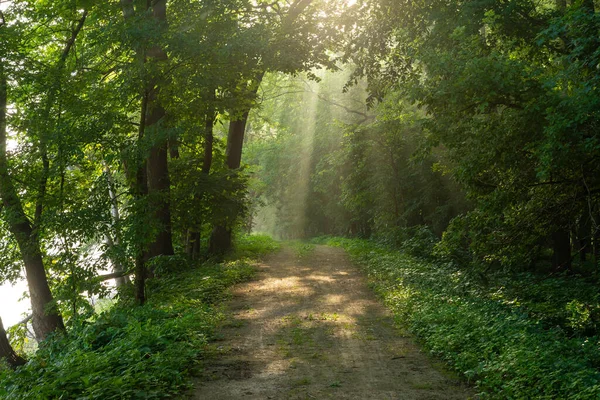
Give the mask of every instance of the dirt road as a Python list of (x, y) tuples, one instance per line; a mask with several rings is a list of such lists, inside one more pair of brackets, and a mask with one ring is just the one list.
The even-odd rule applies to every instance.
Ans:
[(407, 337), (394, 327), (392, 318), (370, 290), (364, 277), (349, 261), (341, 249), (318, 246), (311, 253), (301, 257), (291, 248), (285, 248), (265, 261), (260, 267), (256, 280), (235, 287), (229, 306), (233, 318), (222, 328), (223, 339), (216, 344), (225, 352), (210, 363), (191, 398), (197, 399), (378, 399), (467, 399), (473, 397), (472, 390), (463, 386), (419, 351), (413, 340)]

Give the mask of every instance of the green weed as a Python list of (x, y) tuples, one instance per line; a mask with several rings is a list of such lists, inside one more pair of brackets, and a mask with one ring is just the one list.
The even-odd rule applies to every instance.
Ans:
[(291, 247), (293, 248), (295, 252), (298, 259), (303, 260), (304, 260), (311, 256), (314, 251), (316, 247), (314, 244), (305, 242), (293, 241), (294, 242), (290, 242)]

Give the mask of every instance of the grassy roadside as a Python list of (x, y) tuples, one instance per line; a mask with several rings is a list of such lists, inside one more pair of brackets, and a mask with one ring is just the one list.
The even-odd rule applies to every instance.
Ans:
[[(581, 313), (568, 308), (573, 302), (566, 303), (561, 299), (582, 296), (593, 289), (580, 282), (558, 281), (547, 287), (548, 283), (522, 281), (483, 285), (452, 265), (443, 265), (418, 259), (372, 242), (363, 240), (330, 238), (324, 243), (343, 247), (368, 275), (373, 288), (384, 300), (399, 322), (413, 332), (430, 352), (444, 360), (453, 368), (477, 387), (482, 399), (600, 399), (600, 352), (598, 336), (588, 336), (567, 325), (584, 319)], [(555, 323), (555, 310), (567, 307), (564, 327)], [(542, 292), (539, 301), (531, 301), (533, 291)]]
[(254, 273), (252, 261), (278, 248), (278, 244), (266, 236), (252, 236), (239, 239), (234, 254), (224, 264), (205, 264), (187, 267), (183, 263), (169, 262), (170, 270), (160, 278), (149, 281), (149, 301), (142, 307), (135, 306), (125, 297), (116, 306), (69, 330), (67, 335), (54, 337), (44, 342), (28, 364), (15, 371), (0, 368), (0, 398), (5, 399), (125, 399), (158, 399), (182, 392), (190, 385), (190, 376), (214, 334), (215, 327), (223, 317), (221, 304), (227, 297), (227, 289), (234, 284), (249, 279)]

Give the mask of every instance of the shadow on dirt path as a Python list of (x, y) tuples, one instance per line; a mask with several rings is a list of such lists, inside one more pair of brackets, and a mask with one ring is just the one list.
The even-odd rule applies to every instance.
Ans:
[(232, 317), (221, 329), (222, 341), (216, 343), (224, 353), (208, 364), (191, 399), (407, 399), (467, 399), (473, 397), (473, 392), (434, 364), (429, 358), (421, 353), (413, 341), (395, 328), (390, 314), (377, 300), (368, 287), (365, 277), (350, 263), (343, 250), (317, 245), (313, 252), (302, 257), (287, 247), (261, 264), (255, 280), (235, 287), (229, 306)]

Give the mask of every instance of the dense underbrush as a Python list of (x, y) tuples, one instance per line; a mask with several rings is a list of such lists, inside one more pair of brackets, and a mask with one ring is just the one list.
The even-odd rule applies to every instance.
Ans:
[(158, 279), (150, 280), (148, 287), (149, 301), (143, 306), (137, 306), (125, 295), (114, 307), (69, 329), (67, 334), (55, 336), (42, 343), (39, 349), (26, 365), (14, 371), (0, 368), (0, 399), (159, 399), (180, 392), (189, 386), (189, 377), (213, 336), (216, 325), (223, 317), (221, 304), (227, 296), (227, 288), (252, 276), (254, 269), (250, 260), (277, 249), (278, 245), (271, 238), (250, 236), (239, 240), (236, 254), (222, 264), (204, 264), (178, 269), (173, 267)]
[(594, 282), (582, 277), (558, 275), (542, 277), (532, 274), (492, 275), (483, 280), (451, 263), (444, 263), (414, 257), (389, 247), (366, 240), (329, 238), (327, 244), (342, 246), (367, 273), (374, 288), (397, 317), (398, 322), (413, 332), (431, 353), (441, 358), (478, 388), (482, 398), (505, 399), (600, 399), (600, 351), (596, 317), (600, 304), (598, 290)]

